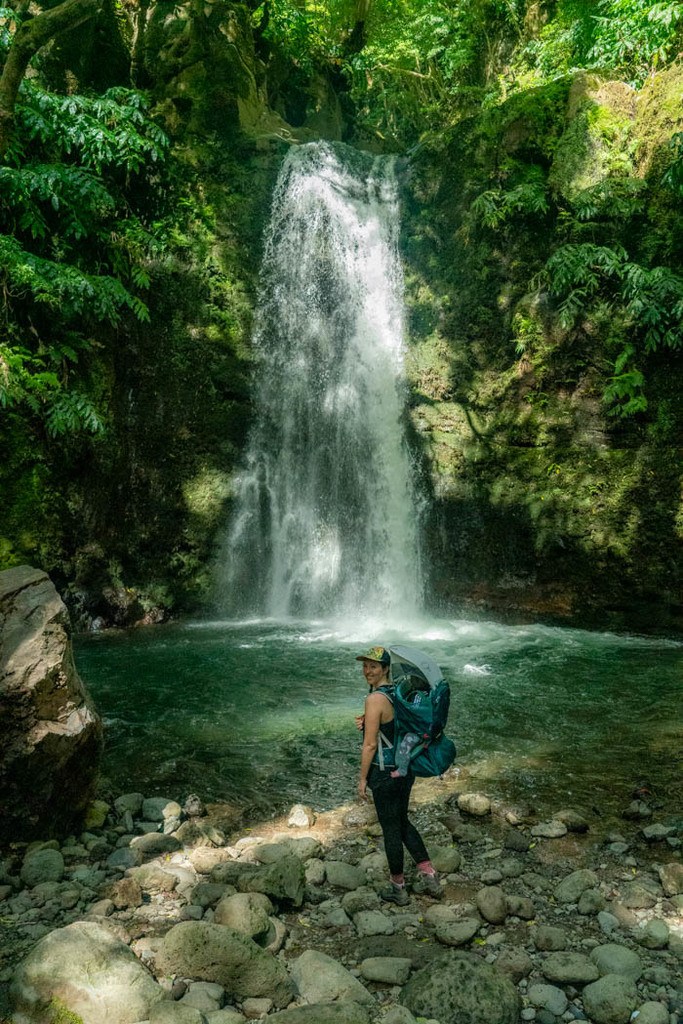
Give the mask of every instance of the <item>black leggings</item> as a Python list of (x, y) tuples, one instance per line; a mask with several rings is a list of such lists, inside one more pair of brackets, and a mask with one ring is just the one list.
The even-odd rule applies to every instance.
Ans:
[(389, 771), (382, 771), (376, 766), (372, 764), (368, 778), (368, 785), (372, 792), (374, 802), (383, 835), (386, 855), (391, 876), (403, 873), (404, 860), (403, 847), (404, 844), (416, 864), (429, 859), (425, 845), (419, 833), (409, 820), (408, 815), (409, 798), (415, 777), (411, 774), (405, 777), (391, 778)]

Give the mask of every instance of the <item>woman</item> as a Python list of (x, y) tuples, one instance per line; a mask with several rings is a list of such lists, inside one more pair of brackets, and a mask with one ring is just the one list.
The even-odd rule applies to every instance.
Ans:
[[(415, 777), (411, 770), (404, 776), (397, 776), (393, 747), (394, 733), (394, 707), (386, 692), (392, 686), (389, 674), (390, 659), (389, 651), (378, 645), (355, 659), (362, 662), (362, 671), (371, 690), (365, 700), (364, 714), (356, 717), (356, 724), (364, 733), (358, 790), (360, 800), (367, 800), (367, 788), (371, 790), (382, 831), (392, 884), (380, 893), (382, 899), (404, 906), (410, 901), (405, 886), (403, 845), (417, 864), (419, 877), (413, 888), (414, 892), (427, 894), (435, 898), (441, 897), (441, 887), (422, 838), (408, 818), (408, 804)], [(379, 753), (380, 731), (391, 746), (385, 746), (381, 759)]]

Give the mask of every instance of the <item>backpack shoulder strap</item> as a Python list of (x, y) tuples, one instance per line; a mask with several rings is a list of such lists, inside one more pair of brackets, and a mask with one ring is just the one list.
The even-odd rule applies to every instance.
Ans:
[[(381, 771), (385, 771), (384, 756), (384, 747), (392, 748), (394, 744), (390, 742), (385, 734), (380, 729), (378, 733), (379, 744), (378, 745), (378, 756), (379, 766)], [(394, 686), (391, 684), (378, 687), (372, 692), (378, 693), (382, 693), (390, 702), (394, 707)]]

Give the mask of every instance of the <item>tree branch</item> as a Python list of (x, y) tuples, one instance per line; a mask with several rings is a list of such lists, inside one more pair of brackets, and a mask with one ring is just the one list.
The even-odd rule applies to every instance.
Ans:
[(18, 92), (28, 65), (33, 56), (55, 36), (66, 30), (75, 28), (99, 13), (102, 0), (64, 0), (58, 6), (43, 12), (20, 25), (14, 35), (0, 79), (0, 157), (5, 152), (10, 140), (14, 122), (14, 114)]

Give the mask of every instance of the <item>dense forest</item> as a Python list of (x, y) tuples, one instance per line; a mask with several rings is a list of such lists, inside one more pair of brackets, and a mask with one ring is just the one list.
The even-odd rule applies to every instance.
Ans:
[(683, 4), (678, 0), (267, 0), (243, 4), (222, 0), (63, 0), (59, 3), (12, 0), (0, 14), (0, 278), (3, 286), (0, 349), (0, 569), (27, 562), (50, 572), (81, 626), (155, 622), (211, 599), (212, 565), (250, 423), (253, 354), (250, 342), (263, 234), (277, 170), (289, 146), (325, 138), (398, 158), (403, 198), (402, 248), (408, 305), (409, 427), (430, 511), (424, 525), (434, 601), (451, 608), (465, 601), (504, 613), (614, 625), (680, 627), (681, 453), (680, 351), (683, 338)]

